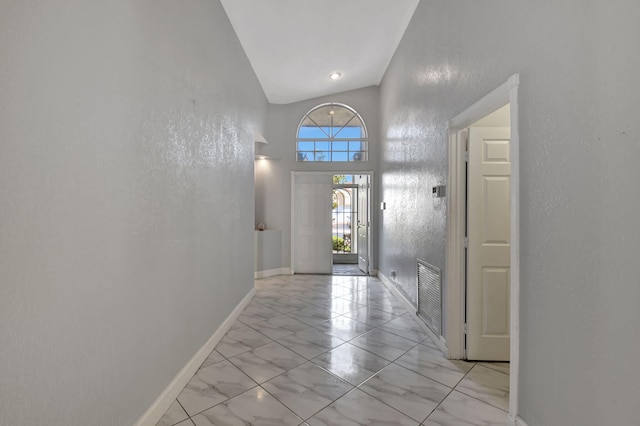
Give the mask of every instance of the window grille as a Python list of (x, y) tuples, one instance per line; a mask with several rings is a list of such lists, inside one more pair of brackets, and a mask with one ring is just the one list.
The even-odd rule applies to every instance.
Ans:
[(298, 126), (296, 148), (296, 161), (321, 162), (339, 162), (368, 161), (368, 140), (366, 127), (362, 118), (354, 109), (344, 104), (330, 103), (317, 106), (306, 114)]

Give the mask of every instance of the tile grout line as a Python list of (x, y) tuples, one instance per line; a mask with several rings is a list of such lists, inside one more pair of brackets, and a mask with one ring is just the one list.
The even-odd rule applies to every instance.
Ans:
[(282, 405), (297, 417), (301, 419), (302, 419), (303, 423), (307, 420), (300, 416), (287, 405), (282, 401), (279, 400), (276, 396), (271, 393), (265, 388), (260, 385), (259, 386), (260, 388), (269, 395)]
[[(260, 386), (260, 385), (243, 371), (239, 368), (226, 356), (218, 351), (214, 348), (211, 352), (215, 351), (221, 355), (224, 359), (204, 368), (206, 368), (220, 363), (226, 361), (228, 362), (251, 380), (257, 386), (252, 386), (251, 388), (247, 389), (239, 394), (232, 397), (228, 398), (201, 411), (193, 415), (191, 415), (183, 408), (187, 414), (194, 425), (195, 426), (195, 422), (193, 421), (192, 417), (199, 415), (208, 410), (226, 402), (248, 391)], [(267, 344), (242, 352), (238, 354), (234, 355), (235, 356), (246, 353), (258, 348), (265, 346)], [(195, 377), (202, 367), (201, 365), (193, 376)], [(182, 405), (176, 396), (176, 400), (182, 407)], [(246, 323), (245, 326), (250, 327)], [(272, 342), (266, 343), (268, 344)]]
[(225, 400), (215, 404), (207, 408), (200, 411), (189, 417), (191, 419), (211, 409), (227, 402), (247, 392), (261, 386), (257, 384), (256, 385), (251, 387), (252, 388), (247, 389), (239, 394), (232, 397), (230, 397)]
[[(305, 357), (306, 361), (302, 364), (300, 364), (297, 368), (307, 363), (311, 363), (322, 370), (335, 377), (341, 381), (347, 383), (351, 388), (346, 392), (328, 404), (324, 406), (319, 410), (308, 417), (304, 418), (299, 415), (289, 407), (282, 401), (272, 394), (266, 389), (259, 384), (261, 388), (288, 409), (305, 422), (309, 419), (317, 414), (356, 388), (355, 386), (343, 379), (313, 362), (312, 359), (307, 359)], [(272, 378), (263, 383), (267, 383), (270, 381), (287, 373), (294, 369), (291, 369)], [(322, 355), (327, 352), (323, 352), (323, 353), (314, 358), (314, 359)]]
[[(345, 340), (340, 344), (332, 348), (330, 348), (326, 351), (310, 359), (302, 357), (308, 360), (304, 363), (311, 362), (315, 366), (319, 368), (344, 383), (348, 384), (351, 388), (346, 392), (330, 402), (330, 403), (324, 406), (307, 418), (303, 418), (303, 422), (305, 422), (317, 414), (337, 401), (355, 389), (359, 389), (358, 386), (353, 385), (342, 378), (336, 375), (330, 371), (320, 366), (313, 362), (313, 360), (333, 350), (338, 348), (367, 333), (376, 329), (376, 326), (370, 325), (375, 328), (352, 338), (348, 340)], [(316, 328), (315, 325), (319, 324), (323, 322), (330, 321), (335, 318), (344, 317), (356, 322), (361, 322), (349, 317), (347, 317), (344, 313), (337, 316), (320, 322), (312, 325), (306, 329), (312, 328), (324, 333), (332, 337), (335, 337), (343, 340), (336, 336), (334, 336), (321, 330)], [(293, 412), (290, 407), (287, 406), (273, 395), (265, 390), (265, 391), (271, 395), (282, 404), (286, 407)], [(366, 379), (363, 383), (367, 381), (377, 373), (373, 373), (370, 377)], [(386, 321), (379, 325), (383, 325), (395, 318), (389, 319), (391, 320)], [(275, 377), (282, 376), (288, 372), (284, 372), (279, 375)], [(378, 401), (383, 402), (372, 396), (368, 394), (366, 394), (372, 397)], [(393, 407), (389, 407), (396, 411), (400, 412)], [(394, 363), (392, 362), (385, 367), (383, 369)], [(334, 298), (342, 298), (342, 296), (338, 296)], [(346, 299), (343, 299), (349, 302), (354, 302)], [(371, 352), (367, 351), (373, 355), (378, 356)], [(363, 305), (363, 307), (367, 307), (369, 305)], [(274, 379), (276, 377), (269, 379), (269, 381)], [(369, 325), (368, 323), (363, 322), (364, 324)], [(303, 417), (297, 416), (301, 419)], [(389, 361), (386, 358), (385, 361)], [(290, 350), (292, 349), (286, 348)], [(297, 354), (301, 356), (301, 354)], [(263, 389), (265, 388), (260, 387)], [(318, 305), (313, 305), (316, 306)], [(401, 337), (403, 336), (398, 336)], [(405, 354), (401, 355), (402, 356)]]
[[(399, 334), (392, 329), (384, 329), (383, 327), (390, 322), (401, 317), (405, 317), (409, 318), (409, 312), (405, 312), (401, 314), (396, 314), (393, 307), (387, 308), (393, 312), (389, 312), (375, 305), (379, 303), (383, 305), (386, 299), (398, 301), (393, 294), (388, 292), (380, 292), (381, 298), (374, 300), (372, 305), (368, 303), (364, 305), (354, 300), (352, 295), (366, 290), (366, 285), (364, 290), (353, 287), (354, 282), (333, 282), (329, 281), (325, 282), (315, 283), (310, 279), (301, 280), (301, 282), (295, 282), (295, 279), (275, 281), (293, 286), (292, 288), (300, 288), (312, 291), (319, 289), (325, 289), (329, 286), (338, 286), (351, 292), (339, 295), (341, 296), (333, 296), (333, 293), (329, 292), (318, 291), (318, 300), (327, 300), (327, 303), (317, 304), (299, 299), (294, 295), (287, 294), (285, 288), (274, 287), (270, 287), (268, 282), (263, 284), (259, 288), (265, 291), (271, 291), (283, 298), (290, 298), (306, 305), (301, 308), (297, 308), (292, 311), (283, 312), (270, 306), (266, 296), (263, 302), (259, 301), (259, 295), (254, 296), (252, 302), (276, 312), (289, 318), (299, 321), (295, 315), (298, 310), (315, 307), (331, 312), (337, 315), (311, 324), (302, 321), (306, 328), (296, 331), (282, 330), (290, 333), (278, 339), (274, 339), (254, 328), (250, 324), (237, 320), (239, 323), (269, 340), (269, 342), (236, 354), (232, 357), (228, 357), (214, 349), (221, 357), (243, 373), (246, 376), (257, 385), (246, 390), (240, 394), (247, 392), (258, 387), (272, 397), (291, 412), (298, 418), (303, 419), (303, 423), (331, 405), (343, 398), (357, 389), (377, 401), (397, 412), (407, 416), (399, 410), (395, 408), (360, 388), (363, 385), (375, 376), (392, 365), (402, 368), (436, 383), (445, 386), (449, 389), (445, 396), (428, 414), (422, 421), (417, 421), (421, 424), (424, 422), (450, 397), (454, 390), (459, 392), (467, 397), (500, 410), (504, 412), (504, 410), (494, 405), (478, 399), (457, 389), (460, 384), (478, 364), (477, 362), (460, 378), (452, 388), (438, 381), (397, 363), (399, 359), (420, 345), (428, 346), (424, 344), (428, 337), (418, 342)], [(380, 357), (388, 364), (376, 372), (372, 374), (357, 385), (351, 383), (314, 362), (320, 357), (348, 343), (376, 357), (381, 356), (369, 350), (353, 344), (353, 341), (376, 330), (391, 334), (399, 338), (404, 339), (412, 343), (412, 347), (403, 352), (398, 356), (390, 360), (384, 357)], [(303, 418), (297, 414), (281, 401), (263, 387), (262, 384), (267, 383), (276, 378), (286, 374), (290, 371), (307, 363), (309, 363), (348, 385), (351, 388), (336, 398), (313, 414), (307, 418)], [(261, 384), (252, 378), (239, 367), (230, 360), (230, 358), (236, 357), (259, 349), (273, 342), (303, 358), (305, 361), (297, 366), (283, 372), (265, 381)], [(304, 356), (284, 345), (280, 340), (298, 332), (307, 330), (315, 330), (338, 340), (342, 342), (336, 346), (327, 348), (321, 353), (310, 358)], [(341, 313), (330, 310), (331, 300), (339, 299), (357, 305), (361, 305), (360, 310), (365, 307), (383, 312), (391, 316), (391, 318), (375, 325), (348, 316), (353, 310)], [(345, 318), (356, 323), (360, 323), (372, 329), (345, 339), (343, 337), (332, 334), (322, 329), (318, 328), (320, 324), (330, 322), (338, 318)], [(187, 413), (189, 420), (194, 424), (193, 417), (198, 415), (205, 411), (224, 403), (238, 396), (237, 395), (210, 407), (192, 416)], [(508, 376), (508, 374), (489, 366), (483, 366), (491, 370)], [(254, 325), (271, 320), (273, 316), (254, 323)], [(366, 277), (368, 285), (371, 277)], [(178, 401), (183, 410), (186, 411), (180, 402)], [(346, 276), (340, 275), (341, 278)], [(278, 300), (277, 296), (274, 300)]]
[[(356, 387), (358, 389), (375, 399), (384, 404), (410, 418), (415, 421), (415, 419), (402, 412), (394, 407), (381, 400), (377, 397), (371, 394), (365, 390), (360, 388), (362, 385), (385, 369), (392, 365), (396, 365), (397, 366), (405, 369), (413, 373), (418, 374), (407, 368), (395, 363), (396, 361), (392, 362), (377, 373), (373, 375)], [(442, 385), (450, 389), (450, 390), (442, 400), (436, 404), (436, 407), (432, 410), (429, 413), (423, 420), (416, 420), (420, 425), (430, 416), (432, 412), (436, 410), (439, 405), (446, 399), (453, 390), (453, 389), (445, 385)], [(432, 379), (424, 377), (439, 384), (440, 383)]]
[[(496, 406), (493, 404), (479, 399), (461, 390), (457, 389), (457, 387), (471, 372), (475, 367), (479, 365), (479, 362), (474, 361), (474, 365), (459, 381), (453, 389), (454, 390), (462, 394), (475, 400), (493, 407), (508, 413), (508, 411)], [(497, 371), (495, 372), (502, 373), (498, 371)]]
[[(504, 373), (503, 371), (499, 370), (496, 368), (492, 367), (490, 363), (492, 361), (479, 361), (475, 362), (478, 364), (482, 363), (487, 365), (481, 365), (481, 366), (492, 370), (506, 375), (509, 376), (511, 375), (508, 373)], [(504, 362), (507, 363), (509, 362)]]

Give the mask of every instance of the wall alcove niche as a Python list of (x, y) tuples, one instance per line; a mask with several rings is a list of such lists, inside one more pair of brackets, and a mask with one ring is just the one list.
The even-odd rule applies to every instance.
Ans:
[[(269, 229), (267, 219), (256, 214), (255, 221), (254, 264), (254, 278), (261, 278), (282, 274), (282, 231), (275, 229)], [(255, 189), (257, 192), (265, 189), (258, 183), (264, 178), (264, 174), (269, 172), (272, 157), (263, 152), (268, 143), (266, 139), (260, 132), (256, 131), (254, 139), (255, 143), (255, 176), (256, 182)], [(257, 201), (261, 197), (256, 197)]]

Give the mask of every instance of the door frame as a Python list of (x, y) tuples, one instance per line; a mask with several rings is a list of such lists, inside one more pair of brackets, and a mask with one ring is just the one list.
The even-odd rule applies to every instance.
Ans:
[[(328, 175), (332, 176), (337, 174), (350, 175), (367, 175), (370, 177), (369, 182), (369, 191), (367, 203), (370, 216), (372, 212), (372, 197), (374, 193), (374, 172), (369, 170), (363, 171), (352, 171), (339, 170), (335, 171), (291, 171), (291, 227), (290, 231), (291, 237), (291, 274), (295, 274), (294, 265), (294, 258), (296, 251), (296, 245), (294, 240), (295, 226), (294, 220), (295, 216), (295, 179), (297, 175), (313, 174), (318, 175)], [(369, 276), (375, 276), (375, 272), (372, 267), (372, 250), (373, 246), (372, 235), (372, 229), (374, 225), (372, 215), (369, 218), (370, 225), (367, 232), (367, 253), (369, 264)]]
[(520, 288), (520, 225), (520, 181), (518, 103), (519, 74), (514, 74), (504, 83), (448, 122), (449, 148), (447, 213), (446, 310), (446, 329), (447, 355), (449, 359), (464, 359), (465, 355), (464, 341), (465, 305), (465, 280), (466, 264), (464, 238), (466, 222), (466, 186), (465, 141), (462, 135), (472, 124), (503, 106), (509, 103), (511, 120), (510, 126), (511, 140), (510, 144), (511, 164), (510, 208), (510, 230), (511, 236), (510, 265), (510, 382), (509, 423), (515, 424), (518, 412), (518, 399)]

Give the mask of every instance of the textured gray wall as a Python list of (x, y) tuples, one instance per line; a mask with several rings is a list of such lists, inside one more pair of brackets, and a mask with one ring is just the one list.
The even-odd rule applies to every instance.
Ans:
[(381, 85), (381, 198), (388, 206), (381, 220), (379, 268), (388, 277), (392, 268), (398, 271), (397, 285), (414, 299), (415, 257), (421, 257), (441, 268), (445, 266), (445, 204), (432, 201), (427, 188), (445, 182), (447, 159), (446, 122), (512, 76), (520, 72), (521, 211), (521, 324), (520, 415), (531, 426), (637, 424), (637, 398), (640, 393), (640, 370), (635, 367), (640, 356), (637, 326), (640, 322), (640, 277), (637, 257), (640, 250), (640, 123), (638, 116), (640, 57), (638, 52), (640, 4), (635, 0), (604, 2), (567, 0), (562, 2), (446, 1), (422, 0)]
[[(361, 89), (285, 105), (269, 105), (268, 116), (268, 128), (265, 136), (269, 144), (261, 150), (275, 159), (268, 161), (256, 161), (256, 222), (262, 221), (271, 229), (283, 230), (282, 267), (290, 267), (291, 259), (291, 171), (333, 171), (337, 172), (350, 171), (377, 171), (378, 157), (378, 111), (379, 92), (377, 87), (368, 87)], [(354, 108), (364, 119), (369, 135), (369, 162), (321, 163), (296, 162), (296, 133), (299, 122), (309, 110), (318, 105), (326, 102), (336, 102), (346, 104)], [(373, 192), (372, 209), (373, 228), (375, 231), (377, 220), (376, 198)], [(375, 268), (376, 242), (376, 234), (373, 230), (373, 267)]]
[(0, 425), (132, 425), (253, 287), (253, 128), (265, 124), (267, 102), (219, 1), (101, 1), (11, 2), (0, 1), (0, 288)]

